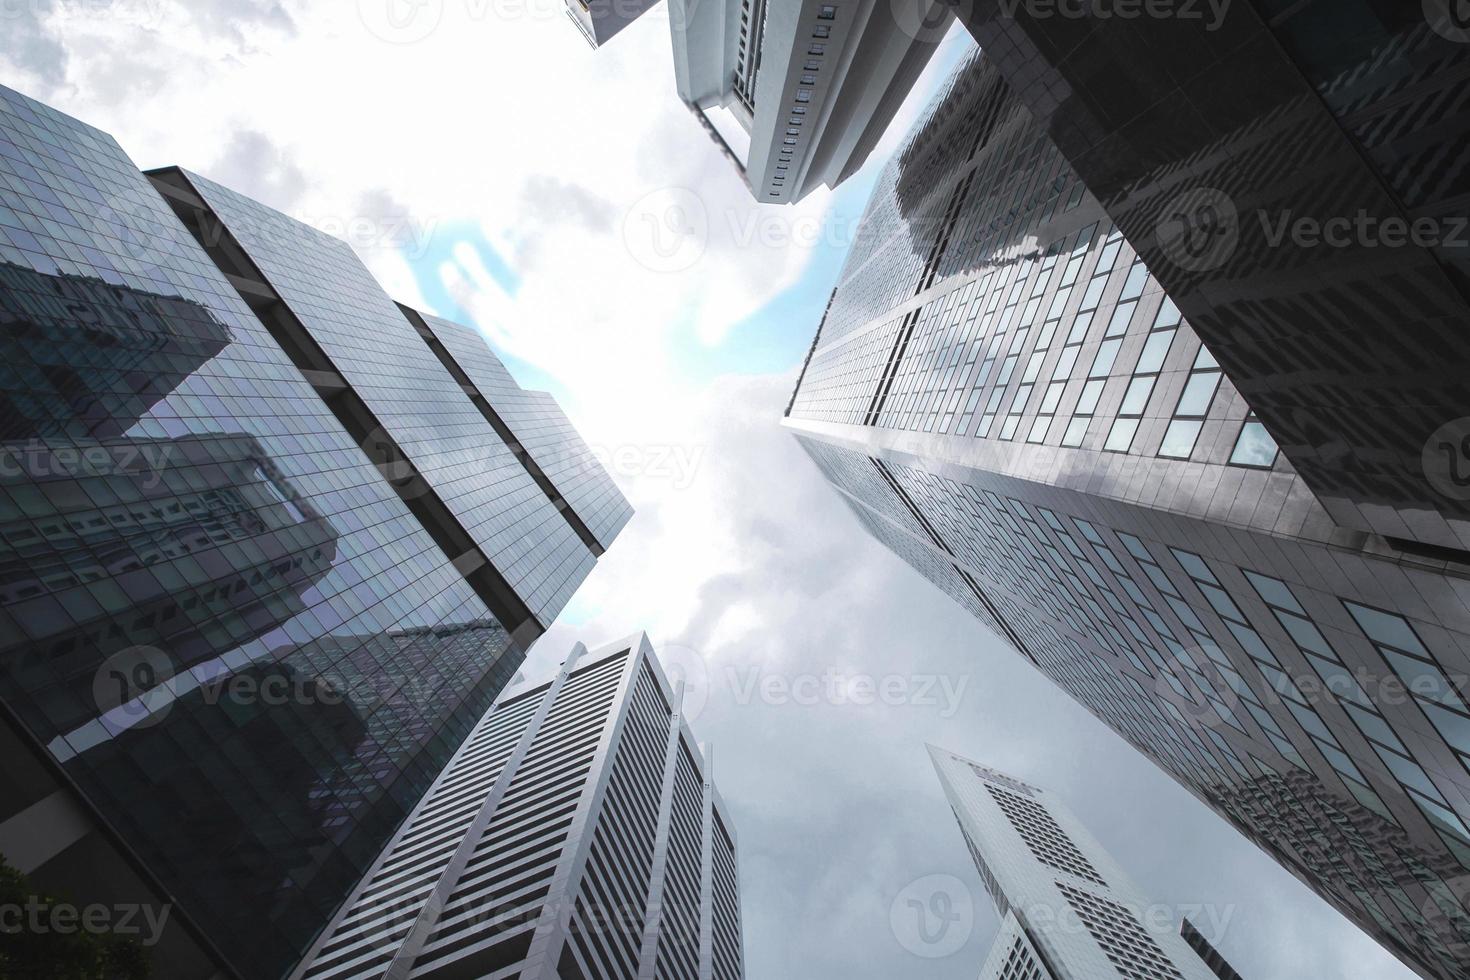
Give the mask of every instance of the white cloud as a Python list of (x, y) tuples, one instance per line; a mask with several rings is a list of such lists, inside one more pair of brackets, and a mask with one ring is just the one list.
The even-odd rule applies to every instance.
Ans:
[[(665, 12), (658, 7), (600, 51), (591, 52), (556, 0), (436, 0), (392, 9), (386, 0), (323, 5), (252, 3), (230, 17), (160, 0), (108, 4), (100, 16), (84, 17), (65, 3), (39, 19), (37, 43), (65, 43), (46, 57), (49, 72), (65, 74), (53, 105), (112, 131), (144, 167), (177, 163), (225, 181), (310, 220), (340, 225), (361, 213), (365, 192), (386, 194), (438, 233), (498, 239), (508, 230), (515, 249), (504, 256), (525, 285), (511, 307), (465, 268), (479, 292), (472, 308), (511, 350), (562, 378), (582, 402), (623, 425), (664, 407), (680, 384), (663, 352), (676, 331), (708, 345), (731, 340), (728, 329), (796, 280), (811, 250), (801, 243), (748, 244), (755, 203), (676, 96)], [(668, 189), (688, 189), (704, 216), (699, 260), (674, 272), (648, 268), (641, 206)], [(828, 195), (820, 193), (766, 221), (818, 223)], [(25, 88), (28, 55), (0, 63)], [(383, 249), (365, 248), (375, 272), (394, 265)], [(416, 18), (394, 23), (387, 14), (415, 11)]]

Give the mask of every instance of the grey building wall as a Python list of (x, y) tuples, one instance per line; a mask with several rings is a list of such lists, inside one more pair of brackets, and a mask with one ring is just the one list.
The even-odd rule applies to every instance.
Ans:
[(861, 166), (903, 102), (953, 19), (944, 4), (929, 0), (833, 0), (829, 2), (770, 3), (765, 0), (728, 0), (715, 4), (671, 1), (670, 14), (678, 95), (703, 118), (703, 110), (717, 105), (728, 109), (750, 138), (748, 154), (732, 154), (757, 202), (777, 204), (796, 202), (819, 186), (834, 187)]
[(1470, 398), (1470, 352), (1462, 328), (1470, 314), (1470, 243), (1465, 232), (1466, 93), (1470, 64), (1463, 13), (1454, 3), (1317, 0), (1288, 5), (1264, 0), (1227, 4), (1207, 15), (1188, 15), (1184, 4), (1141, 18), (1049, 16), (1047, 7), (982, 0), (956, 6), (971, 32), (1060, 151), (1143, 255), (1338, 525), (1399, 540), (1428, 557), (1465, 563), (1470, 546), (1470, 494), (1465, 491), (1466, 446), (1459, 443)]
[(1325, 898), (1426, 976), (1458, 976), (1470, 961), (1466, 868), (1470, 866), (1470, 733), (1462, 680), (1470, 674), (1470, 613), (1464, 569), (1334, 519), (1240, 394), (1252, 379), (1222, 368), (1183, 314), (992, 64), (978, 55), (963, 67), (880, 180), (797, 387), (786, 423), (868, 529)]
[(565, 0), (565, 11), (592, 47), (596, 48), (607, 42), (655, 4), (656, 0)]
[(711, 782), (710, 766), (678, 709), (679, 694), (668, 683), (645, 636), (640, 634), (591, 652), (578, 644), (551, 681), (509, 689), (479, 723), (297, 971), (302, 980), (362, 980), (380, 977), (717, 978), (743, 977), (736, 847), (727, 809)]

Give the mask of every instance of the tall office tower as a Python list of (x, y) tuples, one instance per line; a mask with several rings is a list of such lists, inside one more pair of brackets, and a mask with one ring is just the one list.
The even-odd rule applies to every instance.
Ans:
[(679, 709), (680, 691), (671, 688), (645, 636), (640, 634), (590, 653), (579, 643), (551, 681), (513, 687), (486, 713), (293, 976), (298, 980), (473, 977), (729, 980), (744, 976), (735, 838), (724, 803), (712, 784), (710, 768)]
[(1000, 73), (1181, 309), (1335, 523), (1429, 562), (1470, 563), (1470, 444), (1466, 438), (1470, 380), (1470, 231), (1467, 227), (1467, 170), (1470, 166), (1470, 17), (1463, 2), (1373, 0), (1244, 0), (1205, 13), (1167, 4), (1161, 17), (1117, 18), (1053, 16), (1049, 5), (982, 0), (954, 6)]
[(1048, 792), (930, 745), (930, 757), (983, 882), (1003, 922), (980, 976), (984, 980), (1209, 980), (1216, 976), (1177, 930), (1185, 924), (1159, 912), (1070, 810)]
[[(669, 0), (668, 7), (678, 94), (740, 172), (758, 203), (795, 203), (820, 185), (835, 187), (862, 166), (904, 100), (954, 18), (940, 0), (794, 0), (777, 4), (766, 0)], [(579, 0), (567, 0), (569, 13), (590, 38), (593, 22)], [(606, 17), (605, 22), (619, 29), (629, 18)], [(635, 4), (634, 18), (648, 6)]]
[[(1342, 421), (1394, 418), (1407, 377), (1391, 373), (1378, 385), (1347, 337), (1318, 340), (1323, 369), (1264, 392), (1251, 370), (1277, 371), (1273, 351), (1225, 366), (1072, 170), (984, 50), (965, 64), (880, 178), (790, 404), (786, 423), (870, 531), (1011, 644), (1038, 668), (1423, 976), (1458, 977), (1470, 970), (1470, 772), (1470, 714), (1460, 682), (1470, 674), (1469, 565), (1342, 522), (1297, 467), (1294, 446), (1279, 450), (1256, 398), (1289, 400), (1348, 363), (1361, 372), (1352, 398), (1336, 410)], [(1281, 295), (1280, 303), (1320, 318), (1314, 298)], [(1300, 344), (1279, 357), (1306, 357)]]
[(174, 169), (144, 176), (108, 136), (11, 91), (0, 89), (0, 630), (0, 855), (43, 888), (79, 902), (161, 907), (166, 925), (150, 952), (155, 975), (280, 977), (292, 968), (520, 664), (527, 646), (548, 625), (629, 517), (629, 507), (549, 396), (521, 390), (473, 331), (396, 306), (346, 246), (209, 182)]
[(606, 43), (615, 35), (655, 4), (658, 0), (564, 0), (567, 15), (579, 29), (592, 47), (596, 48)]

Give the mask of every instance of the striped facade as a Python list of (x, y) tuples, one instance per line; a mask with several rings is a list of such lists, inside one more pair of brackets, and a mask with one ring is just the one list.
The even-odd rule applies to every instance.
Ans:
[(550, 682), (514, 687), (484, 716), (297, 970), (298, 980), (458, 977), (629, 980), (735, 980), (743, 975), (736, 846), (728, 812), (711, 781), (711, 768), (679, 710), (679, 698), (642, 634), (590, 653), (579, 643)]
[(981, 980), (1213, 980), (1214, 974), (1178, 931), (1172, 911), (1151, 902), (1067, 807), (1049, 792), (931, 745), (929, 755), (981, 878), (1003, 921), (981, 974)]

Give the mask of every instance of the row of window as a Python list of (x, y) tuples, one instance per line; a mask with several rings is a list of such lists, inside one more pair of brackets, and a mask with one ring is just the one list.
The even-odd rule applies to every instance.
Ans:
[[(1029, 650), (1066, 689), (1211, 798), (1246, 831), (1264, 831), (1300, 857), (1315, 845), (1300, 832), (1325, 829), (1322, 813), (1332, 807), (1327, 794), (1317, 794), (1297, 824), (1246, 812), (1223, 789), (1232, 784), (1248, 789), (1280, 775), (1252, 754), (1237, 752), (1187, 695), (1171, 699), (1162, 683), (1182, 668), (1228, 726), (1250, 735), (1238, 712), (1248, 710), (1270, 742), (1311, 787), (1319, 779), (1213, 637), (1205, 623), (1139, 538), (1114, 532), (1193, 637), (1187, 649), (1106, 543), (1102, 528), (1037, 507), (1039, 514), (1122, 623), (1132, 622), (1132, 655), (1120, 653), (1139, 674), (1162, 678), (1152, 690), (1133, 673), (1120, 671), (1031, 616), (1009, 598), (1012, 592), (1115, 654), (1121, 636), (1106, 621), (1107, 613), (1049, 541), (1043, 541), (1026, 505), (928, 474), (893, 468), (904, 490), (924, 501), (923, 512), (961, 559), (1005, 582), (999, 590), (985, 590), (1012, 630), (1030, 641)], [(1312, 664), (1377, 755), (1444, 841), (1448, 852), (1470, 867), (1466, 827), (1356, 681), (1338, 681), (1347, 673), (1285, 582), (1249, 572), (1246, 580), (1304, 654), (1312, 651)], [(1345, 819), (1330, 824), (1350, 839), (1355, 865), (1322, 864), (1323, 885), (1362, 905), (1375, 919), (1386, 907), (1368, 891), (1375, 888), (1403, 914), (1390, 934), (1428, 948), (1440, 926), (1470, 935), (1470, 923), (1443, 879), (1461, 872), (1430, 869), (1406, 849), (1407, 838), (1381, 834), (1370, 843)], [(1341, 722), (1335, 730), (1299, 687), (1200, 555), (1174, 548), (1171, 553), (1288, 712), (1362, 806), (1384, 820), (1385, 829), (1398, 822), (1344, 746)], [(1470, 713), (1455, 686), (1404, 617), (1348, 601), (1344, 606), (1412, 692), (1451, 747), (1463, 753)], [(1396, 881), (1413, 880), (1426, 888), (1443, 918), (1435, 925), (1402, 909), (1414, 907)], [(1133, 601), (1136, 609), (1126, 607), (1073, 540), (1074, 525)], [(1142, 625), (1151, 625), (1178, 662), (1167, 670)], [(976, 540), (975, 532), (990, 525), (989, 540)], [(1410, 870), (1386, 870), (1398, 860)]]
[(770, 180), (769, 197), (779, 198), (786, 187), (794, 154), (802, 136), (817, 77), (832, 29), (831, 22), (836, 19), (837, 5), (824, 4), (819, 7), (817, 17), (819, 22), (812, 27), (811, 38), (794, 98), (782, 137), (775, 168)]

